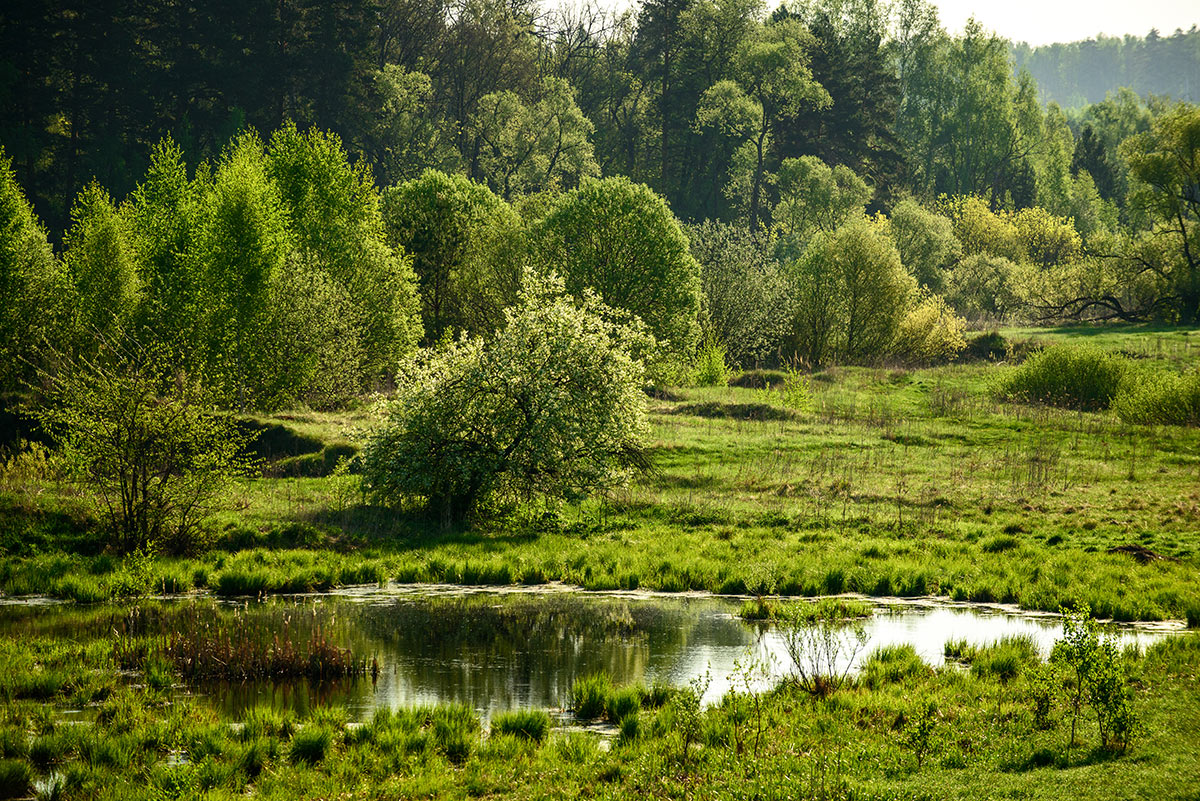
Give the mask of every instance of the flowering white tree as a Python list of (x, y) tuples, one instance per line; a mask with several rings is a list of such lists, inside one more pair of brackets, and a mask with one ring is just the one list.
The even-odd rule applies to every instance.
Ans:
[(621, 319), (589, 292), (579, 301), (566, 295), (560, 278), (528, 275), (519, 302), (507, 311), (504, 325), (488, 340), (466, 338), (422, 351), (401, 371), (396, 397), (387, 404), (386, 421), (365, 447), (363, 478), (367, 492), (376, 502), (393, 507), (408, 499), (421, 499), (446, 522), (460, 519), (487, 501), (512, 502), (534, 498), (573, 500), (625, 482), (633, 469), (644, 464), (645, 400), (641, 391), (644, 368), (638, 355), (653, 344), (638, 323)]

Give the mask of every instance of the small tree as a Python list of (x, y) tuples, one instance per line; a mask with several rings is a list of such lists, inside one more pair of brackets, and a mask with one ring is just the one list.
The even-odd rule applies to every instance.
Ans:
[(43, 376), (50, 389), (43, 405), (32, 410), (34, 415), (55, 437), (70, 473), (85, 491), (114, 537), (113, 545), (125, 552), (161, 547), (178, 552), (197, 550), (203, 541), (198, 535), (202, 519), (212, 511), (231, 477), (246, 473), (252, 465), (242, 454), (247, 441), (228, 417), (215, 412), (202, 386), (182, 376), (170, 378), (154, 353), (101, 340), (98, 358), (66, 363), (56, 374)]
[(818, 234), (793, 267), (796, 295), (795, 341), (800, 356), (814, 366), (835, 358), (866, 362), (887, 355), (915, 295), (916, 282), (904, 269), (894, 245), (869, 220), (860, 217), (829, 234)]
[(364, 452), (364, 486), (371, 498), (390, 507), (420, 497), (447, 522), (462, 518), (489, 500), (511, 502), (533, 498), (578, 499), (593, 491), (623, 483), (632, 467), (643, 464), (642, 443), (646, 431), (641, 362), (632, 352), (653, 342), (637, 328), (620, 321), (590, 292), (577, 305), (565, 295), (561, 280), (530, 275), (517, 305), (506, 312), (506, 322), (490, 341), (464, 338), (420, 353), (400, 374), (396, 398), (388, 404), (386, 424), (371, 439)]
[(1072, 611), (1063, 610), (1063, 638), (1055, 644), (1050, 661), (1067, 672), (1067, 700), (1071, 716), (1071, 737), (1068, 746), (1068, 760), (1076, 742), (1077, 724), (1086, 706), (1090, 704), (1096, 714), (1102, 748), (1112, 751), (1124, 751), (1131, 742), (1138, 725), (1132, 705), (1132, 694), (1127, 684), (1125, 671), (1115, 642), (1107, 638), (1101, 639), (1096, 621), (1091, 618), (1089, 608), (1084, 605)]
[(867, 643), (868, 638), (864, 626), (857, 621), (846, 621), (833, 611), (818, 609), (815, 614), (808, 614), (800, 607), (787, 607), (779, 615), (778, 622), (786, 650), (793, 664), (792, 678), (801, 689), (816, 697), (827, 697), (845, 685), (857, 657)]

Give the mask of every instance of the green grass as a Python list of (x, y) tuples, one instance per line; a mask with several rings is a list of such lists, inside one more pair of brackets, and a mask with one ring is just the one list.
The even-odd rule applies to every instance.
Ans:
[[(1081, 600), (1101, 616), (1125, 620), (1182, 618), (1200, 599), (1200, 429), (1128, 426), (1112, 411), (1084, 412), (998, 401), (992, 389), (1006, 366), (976, 362), (915, 370), (836, 367), (812, 377), (812, 410), (800, 413), (785, 408), (779, 386), (677, 389), (670, 400), (650, 400), (654, 470), (613, 495), (545, 514), (539, 509), (446, 530), (416, 509), (386, 510), (362, 505), (354, 475), (262, 478), (239, 483), (229, 510), (216, 519), (218, 549), (194, 558), (154, 560), (147, 583), (150, 591), (204, 589), (228, 596), (317, 591), (349, 584), (384, 581), (504, 585), (560, 581), (590, 589), (706, 590), (720, 593), (810, 596), (854, 592), (877, 596), (942, 595), (965, 601), (1006, 602), (1049, 612)], [(59, 534), (58, 521), (79, 518), (70, 492), (0, 479), (0, 543), (42, 543), (36, 548), (14, 544), (0, 560), (0, 589), (9, 594), (43, 593), (90, 602), (131, 591), (119, 557), (57, 552), (54, 543), (78, 543), (81, 533)], [(1139, 369), (1185, 371), (1200, 362), (1200, 332), (1139, 327), (1005, 330), (1009, 342), (1087, 343), (1125, 354)], [(303, 446), (317, 453), (372, 423), (368, 411), (345, 414), (295, 413), (264, 419), (282, 452)], [(773, 409), (770, 414), (711, 416), (713, 410)]]
[[(1043, 665), (1027, 644), (1009, 639), (973, 651), (975, 661), (1009, 651), (1033, 669), (1010, 674), (924, 666), (907, 645), (878, 649), (866, 660), (861, 677), (828, 698), (815, 699), (788, 683), (760, 694), (737, 693), (699, 712), (690, 749), (681, 750), (682, 706), (671, 703), (621, 708), (612, 749), (600, 749), (596, 735), (552, 727), (545, 711), (523, 710), (497, 715), (485, 737), (477, 714), (462, 706), (382, 709), (363, 724), (350, 726), (344, 710), (315, 705), (296, 716), (262, 707), (245, 714), (241, 726), (202, 696), (169, 696), (121, 683), (105, 634), (98, 628), (67, 643), (37, 636), (0, 639), (6, 664), (61, 663), (67, 675), (62, 690), (45, 702), (9, 698), (0, 702), (0, 790), (12, 797), (27, 797), (33, 782), (60, 781), (62, 799), (119, 798), (141, 801), (166, 796), (279, 799), (335, 797), (345, 799), (436, 797), (516, 799), (582, 797), (617, 800), (629, 797), (739, 799), (762, 790), (782, 797), (843, 799), (1188, 798), (1200, 767), (1194, 723), (1200, 718), (1200, 634), (1180, 634), (1139, 653), (1122, 655), (1142, 727), (1128, 753), (1101, 752), (1094, 716), (1086, 711), (1078, 731), (1079, 745), (1067, 756), (1070, 712), (1060, 691), (1043, 724), (1033, 715), (1038, 677), (1050, 670), (1061, 691), (1066, 675)], [(71, 702), (70, 689), (96, 675), (118, 686), (97, 708), (91, 725), (63, 725), (54, 712)], [(934, 711), (923, 766), (917, 769), (912, 733), (930, 703)], [(643, 698), (646, 690), (607, 685), (605, 697)]]
[(510, 735), (541, 744), (549, 736), (552, 726), (552, 722), (548, 714), (542, 710), (514, 710), (497, 715), (491, 720), (490, 730), (493, 735)]

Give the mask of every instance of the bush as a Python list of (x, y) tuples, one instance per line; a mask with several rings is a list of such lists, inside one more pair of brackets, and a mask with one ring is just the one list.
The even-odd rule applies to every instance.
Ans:
[(1113, 407), (1123, 422), (1144, 425), (1163, 425), (1200, 426), (1200, 370), (1181, 375), (1164, 372), (1147, 372), (1139, 373), (1136, 381), (1127, 381), (1113, 402)]
[(1128, 369), (1126, 359), (1092, 346), (1054, 345), (1030, 356), (1023, 364), (1012, 370), (1000, 381), (999, 393), (1003, 398), (1024, 403), (1039, 403), (1067, 408), (1094, 411), (1108, 408), (1120, 390)]
[(394, 507), (413, 497), (421, 498), (447, 522), (462, 518), (486, 501), (513, 502), (530, 498), (580, 499), (592, 491), (623, 484), (633, 468), (644, 465), (645, 401), (641, 391), (643, 365), (630, 351), (649, 340), (634, 328), (614, 321), (612, 312), (591, 295), (579, 306), (564, 295), (560, 280), (530, 276), (518, 307), (506, 311), (506, 323), (490, 342), (464, 339), (423, 353), (398, 381), (398, 393), (387, 409), (387, 421), (368, 443), (363, 454), (363, 481), (370, 498)]
[(697, 386), (708, 387), (723, 387), (728, 385), (731, 372), (726, 362), (726, 349), (719, 341), (710, 338), (702, 343), (698, 351), (693, 365), (692, 378), (692, 383)]
[(492, 735), (503, 734), (515, 736), (538, 743), (544, 742), (550, 731), (552, 722), (548, 714), (542, 710), (518, 710), (499, 714), (491, 721), (491, 731)]
[(97, 359), (64, 365), (58, 374), (46, 377), (51, 386), (45, 404), (32, 412), (58, 439), (65, 462), (115, 536), (115, 545), (127, 552), (164, 547), (175, 552), (199, 549), (204, 516), (213, 510), (230, 477), (249, 471), (250, 463), (240, 456), (247, 442), (227, 416), (216, 413), (206, 392), (197, 384), (172, 377), (163, 357), (132, 344), (109, 341), (104, 341)]
[(922, 362), (951, 360), (966, 347), (966, 342), (963, 335), (965, 321), (952, 310), (941, 296), (922, 292), (917, 303), (901, 321), (892, 346), (893, 354), (903, 359)]
[(964, 357), (974, 360), (990, 361), (994, 362), (1004, 360), (1008, 357), (1010, 350), (1010, 344), (1002, 334), (997, 331), (991, 331), (976, 335), (967, 339), (963, 353)]

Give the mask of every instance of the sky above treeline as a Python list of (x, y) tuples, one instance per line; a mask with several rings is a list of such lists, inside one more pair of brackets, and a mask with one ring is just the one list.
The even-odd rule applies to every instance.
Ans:
[(961, 32), (967, 20), (973, 15), (986, 27), (1015, 42), (1026, 42), (1035, 46), (1058, 42), (1068, 42), (1092, 38), (1101, 33), (1111, 36), (1137, 35), (1144, 36), (1152, 29), (1158, 29), (1160, 35), (1168, 36), (1177, 29), (1188, 30), (1192, 25), (1200, 23), (1200, 3), (1195, 0), (1002, 0), (998, 2), (986, 0), (935, 0), (943, 25), (952, 33)]
[[(1177, 29), (1187, 30), (1200, 23), (1200, 0), (933, 0), (944, 26), (952, 33), (960, 33), (970, 17), (975, 16), (985, 27), (1017, 43), (1025, 42), (1035, 46), (1059, 42), (1070, 42), (1094, 38), (1099, 34), (1121, 37), (1127, 34), (1143, 37), (1152, 29), (1157, 29), (1162, 36), (1169, 36)], [(598, 0), (600, 6), (622, 11), (635, 5), (636, 0)], [(768, 10), (777, 7), (782, 0), (766, 0)], [(584, 3), (588, 0), (561, 0), (566, 3)]]

